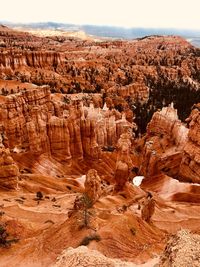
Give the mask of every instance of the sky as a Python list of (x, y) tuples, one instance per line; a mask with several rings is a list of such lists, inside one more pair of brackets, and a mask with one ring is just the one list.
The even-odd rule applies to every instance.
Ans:
[(0, 21), (23, 22), (43, 22), (50, 21), (77, 24), (108, 25), (112, 26), (133, 27), (164, 28), (175, 28), (200, 29), (200, 0), (0, 0)]

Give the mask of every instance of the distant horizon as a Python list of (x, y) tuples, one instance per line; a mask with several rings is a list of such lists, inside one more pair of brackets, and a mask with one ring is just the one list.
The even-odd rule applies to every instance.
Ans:
[(200, 47), (200, 30), (195, 29), (191, 29), (159, 28), (155, 28), (133, 27), (129, 27), (131, 28), (124, 27), (105, 25), (81, 25), (70, 23), (61, 23), (53, 21), (48, 21), (32, 22), (34, 23), (28, 22), (20, 22), (18, 23), (6, 21), (0, 21), (0, 24), (3, 24), (11, 28), (16, 28), (20, 29), (20, 26), (26, 30), (30, 29), (37, 30), (39, 29), (44, 30), (49, 30), (53, 29), (56, 30), (60, 30), (68, 32), (82, 31), (86, 33), (87, 35), (94, 36), (102, 38), (109, 38), (129, 40), (146, 37), (147, 36), (168, 36), (170, 35), (175, 36), (179, 36), (184, 38), (196, 47)]
[(120, 26), (116, 25), (100, 24), (92, 24), (86, 23), (78, 24), (70, 22), (63, 22), (47, 20), (48, 21), (32, 21), (24, 22), (20, 21), (0, 20), (0, 24), (15, 25), (30, 25), (49, 24), (54, 24), (68, 26), (66, 25), (77, 26), (90, 26), (99, 27), (116, 28), (120, 28), (126, 30), (136, 29), (153, 30), (163, 30), (182, 31), (190, 31), (199, 32), (200, 34), (200, 28), (186, 28), (168, 27), (157, 27), (133, 26)]

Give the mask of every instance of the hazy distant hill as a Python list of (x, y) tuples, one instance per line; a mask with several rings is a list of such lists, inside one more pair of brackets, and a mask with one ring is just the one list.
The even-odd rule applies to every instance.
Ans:
[(200, 47), (200, 37), (193, 37), (190, 39), (189, 37), (189, 40), (187, 41), (189, 41), (195, 46)]
[(200, 30), (173, 29), (169, 28), (164, 29), (148, 28), (128, 28), (108, 26), (85, 25), (78, 25), (61, 23), (51, 22), (44, 22), (21, 24), (20, 23), (2, 22), (5, 24), (12, 27), (19, 27), (37, 29), (52, 29), (56, 30), (75, 31), (83, 31), (87, 34), (102, 37), (120, 38), (125, 39), (132, 39), (149, 35), (178, 35), (183, 37), (187, 39), (195, 45), (200, 46)]

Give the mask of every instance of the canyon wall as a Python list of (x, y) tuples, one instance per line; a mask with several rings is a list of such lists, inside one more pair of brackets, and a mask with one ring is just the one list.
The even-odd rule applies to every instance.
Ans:
[(50, 91), (48, 87), (38, 87), (37, 89), (24, 91), (18, 94), (4, 97), (4, 102), (0, 106), (0, 124), (7, 138), (8, 146), (12, 152), (21, 153), (31, 152), (38, 154), (46, 153), (59, 159), (66, 160), (73, 158), (83, 158), (85, 155), (93, 158), (99, 158), (101, 153), (102, 148), (115, 147), (120, 135), (125, 131), (127, 127), (132, 127), (130, 123), (126, 120), (125, 116), (114, 110), (95, 108), (92, 102), (89, 106), (84, 106), (81, 101), (73, 101), (69, 104), (59, 101), (52, 101)]

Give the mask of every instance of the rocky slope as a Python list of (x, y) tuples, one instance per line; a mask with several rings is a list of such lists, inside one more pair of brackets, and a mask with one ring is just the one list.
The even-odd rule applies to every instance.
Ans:
[(158, 266), (163, 267), (172, 267), (187, 266), (191, 266), (196, 267), (200, 265), (199, 252), (200, 254), (199, 248), (200, 236), (196, 234), (192, 234), (187, 231), (181, 230), (183, 231), (180, 231), (169, 240), (164, 252), (161, 258), (160, 263)]
[(115, 260), (107, 258), (98, 252), (86, 249), (88, 248), (86, 247), (81, 247), (79, 248), (74, 250), (71, 248), (64, 252), (62, 254), (58, 259), (57, 264), (56, 262), (55, 267), (60, 267), (69, 266), (71, 267), (80, 266), (80, 262), (82, 266), (90, 266), (99, 265), (103, 267), (112, 267), (117, 266), (126, 267), (134, 267), (137, 265), (130, 263), (128, 263), (117, 260)]

